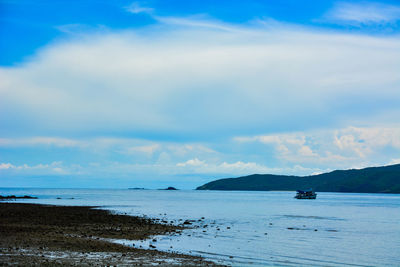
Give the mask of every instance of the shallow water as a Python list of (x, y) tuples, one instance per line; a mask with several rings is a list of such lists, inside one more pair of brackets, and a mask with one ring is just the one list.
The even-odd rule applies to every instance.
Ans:
[(117, 212), (159, 218), (178, 224), (184, 222), (178, 220), (196, 220), (192, 224), (193, 229), (184, 230), (180, 235), (155, 237), (156, 243), (150, 240), (132, 242), (121, 240), (114, 241), (131, 245), (147, 247), (151, 244), (160, 250), (181, 252), (204, 256), (209, 259), (239, 266), (399, 266), (400, 252), (400, 195), (378, 194), (361, 194), (319, 193), (317, 200), (298, 200), (293, 198), (295, 192), (250, 192), (127, 190), (59, 189), (0, 189), (0, 195), (32, 195), (40, 198), (35, 200), (17, 200), (22, 202), (68, 205), (94, 205)]

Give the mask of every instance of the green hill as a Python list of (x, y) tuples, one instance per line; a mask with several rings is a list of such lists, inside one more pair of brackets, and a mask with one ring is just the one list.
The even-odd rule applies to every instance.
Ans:
[(298, 176), (275, 175), (269, 174), (257, 174), (235, 178), (228, 178), (216, 180), (205, 184), (197, 188), (197, 190), (232, 190), (255, 191), (295, 191), (293, 190), (312, 188), (318, 192), (337, 192), (372, 193), (400, 193), (400, 164), (381, 167), (373, 167), (362, 169), (338, 170), (327, 173), (302, 177)]

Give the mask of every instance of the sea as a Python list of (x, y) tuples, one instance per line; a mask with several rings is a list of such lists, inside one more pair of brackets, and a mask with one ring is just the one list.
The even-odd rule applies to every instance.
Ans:
[(156, 218), (168, 223), (181, 224), (186, 220), (190, 229), (171, 235), (153, 237), (148, 240), (137, 241), (125, 240), (109, 240), (117, 243), (149, 249), (151, 244), (156, 250), (169, 251), (202, 256), (208, 260), (233, 266), (400, 266), (400, 194), (390, 194), (326, 193), (322, 191), (315, 200), (300, 200), (294, 198), (295, 192), (208, 191), (185, 190), (169, 191), (164, 190), (94, 189), (50, 189), (0, 188), (0, 195), (32, 195), (39, 199), (23, 199), (15, 202), (63, 205), (76, 205), (95, 206), (115, 213)]

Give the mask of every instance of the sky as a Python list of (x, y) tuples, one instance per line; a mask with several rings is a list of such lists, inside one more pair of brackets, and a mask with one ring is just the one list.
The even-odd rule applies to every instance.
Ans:
[(395, 164), (400, 162), (400, 1), (269, 0), (237, 1), (182, 1), (172, 0), (126, 1), (0, 0), (0, 187), (124, 188), (131, 187), (160, 188), (171, 186), (183, 189), (191, 189), (218, 178), (233, 177), (258, 173), (309, 175), (335, 170)]

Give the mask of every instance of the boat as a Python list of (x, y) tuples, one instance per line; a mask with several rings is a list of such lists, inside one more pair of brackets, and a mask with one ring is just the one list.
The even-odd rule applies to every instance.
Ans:
[(297, 190), (296, 196), (293, 198), (300, 199), (316, 199), (317, 194), (311, 189), (307, 190)]

